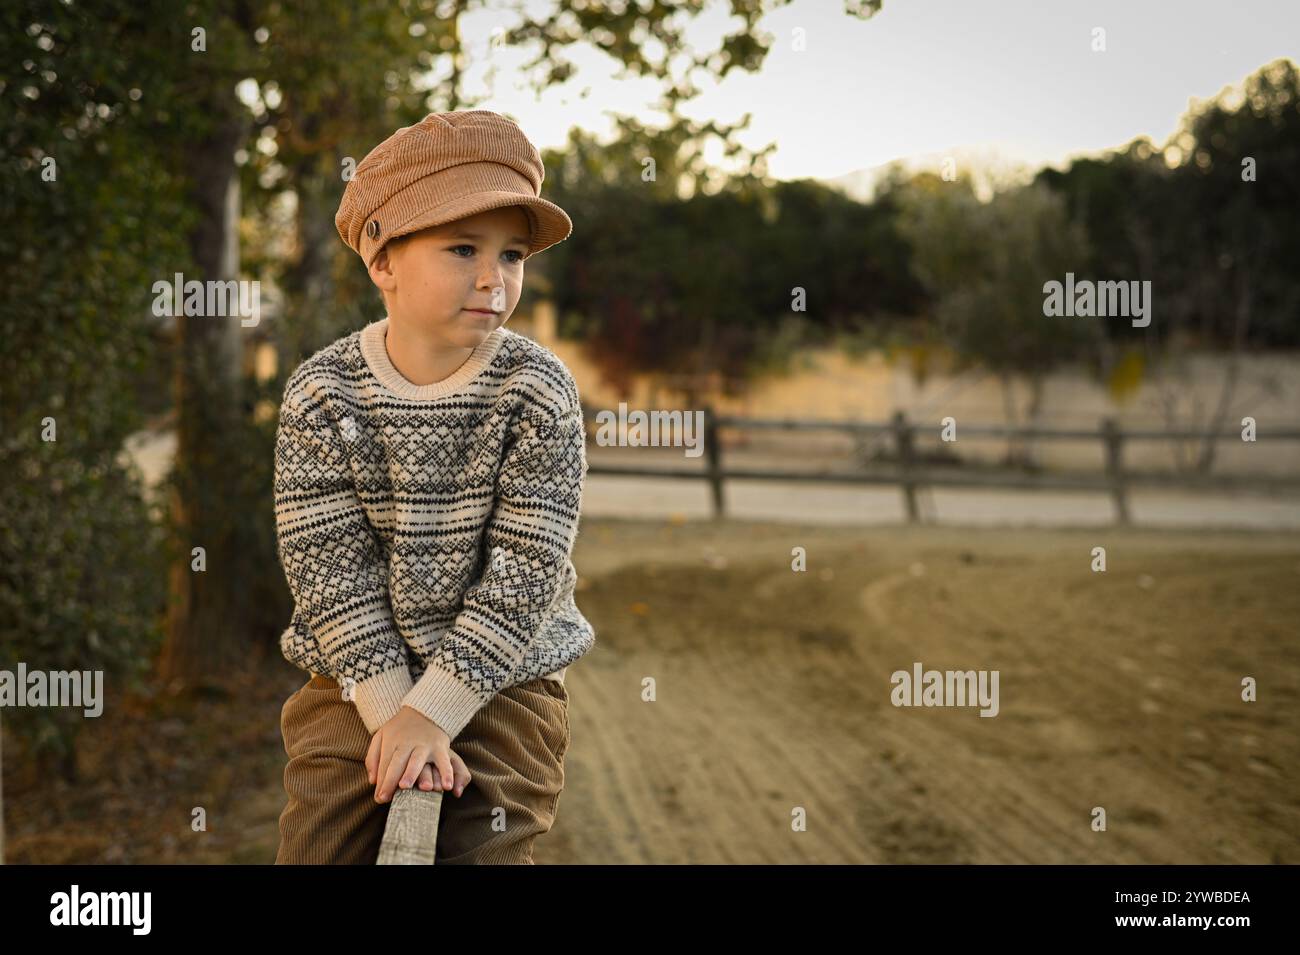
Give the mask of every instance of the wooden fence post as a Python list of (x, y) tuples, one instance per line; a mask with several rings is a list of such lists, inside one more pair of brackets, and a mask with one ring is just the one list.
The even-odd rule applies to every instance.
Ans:
[(904, 496), (909, 523), (916, 523), (920, 520), (916, 495), (916, 486), (912, 477), (915, 461), (913, 435), (903, 411), (895, 411), (892, 422), (899, 462), (900, 482)]
[(1106, 467), (1116, 511), (1116, 519), (1119, 524), (1126, 525), (1130, 524), (1126, 487), (1123, 474), (1122, 453), (1123, 436), (1114, 418), (1108, 417), (1102, 421), (1102, 428), (1106, 449)]
[(443, 792), (399, 788), (395, 791), (389, 807), (386, 825), (377, 861), (378, 865), (430, 865), (435, 863), (438, 828)]
[(723, 493), (722, 464), (719, 438), (717, 432), (717, 421), (713, 406), (704, 405), (704, 434), (706, 453), (706, 462), (712, 498), (714, 519), (719, 520), (725, 516), (725, 505)]

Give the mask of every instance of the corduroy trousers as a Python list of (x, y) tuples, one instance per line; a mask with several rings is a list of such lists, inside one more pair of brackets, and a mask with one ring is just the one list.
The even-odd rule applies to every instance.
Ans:
[[(540, 678), (501, 691), (482, 707), (450, 745), (469, 770), (472, 779), (461, 795), (443, 793), (435, 864), (533, 864), (533, 841), (552, 827), (564, 781), (564, 757), (570, 741), (567, 689), (556, 680)], [(318, 674), (292, 695), (282, 707), (281, 728), (288, 761), (283, 777), (288, 800), (279, 820), (280, 842), (275, 864), (376, 864), (390, 805), (376, 803), (364, 762), (371, 736), (352, 702), (344, 698), (337, 681)]]

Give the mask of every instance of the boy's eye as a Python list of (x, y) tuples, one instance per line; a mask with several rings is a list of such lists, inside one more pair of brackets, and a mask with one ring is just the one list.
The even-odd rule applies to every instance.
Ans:
[[(520, 263), (524, 258), (524, 253), (514, 250), (508, 250), (502, 254), (518, 256), (510, 260), (513, 263)], [(464, 249), (470, 250), (471, 254), (475, 250), (475, 246), (467, 244), (464, 244), (453, 247), (450, 251), (457, 254), (459, 250)]]

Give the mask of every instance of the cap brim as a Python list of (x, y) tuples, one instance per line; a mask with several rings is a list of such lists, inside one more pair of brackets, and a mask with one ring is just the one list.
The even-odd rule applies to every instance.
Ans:
[(424, 208), (409, 220), (391, 230), (377, 242), (367, 262), (368, 267), (384, 243), (401, 236), (496, 209), (517, 205), (522, 207), (529, 218), (531, 230), (528, 258), (566, 239), (572, 233), (572, 222), (563, 209), (543, 198), (504, 190), (478, 192), (461, 196), (436, 206)]

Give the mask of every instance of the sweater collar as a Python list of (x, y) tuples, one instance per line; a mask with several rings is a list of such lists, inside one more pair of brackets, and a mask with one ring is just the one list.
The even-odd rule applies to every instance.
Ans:
[(492, 360), (508, 333), (504, 325), (494, 329), (474, 350), (465, 363), (448, 377), (440, 381), (424, 385), (416, 385), (405, 378), (393, 365), (386, 349), (386, 339), (389, 317), (369, 324), (360, 333), (360, 346), (363, 357), (373, 375), (396, 396), (413, 400), (429, 400), (454, 394), (474, 379)]

